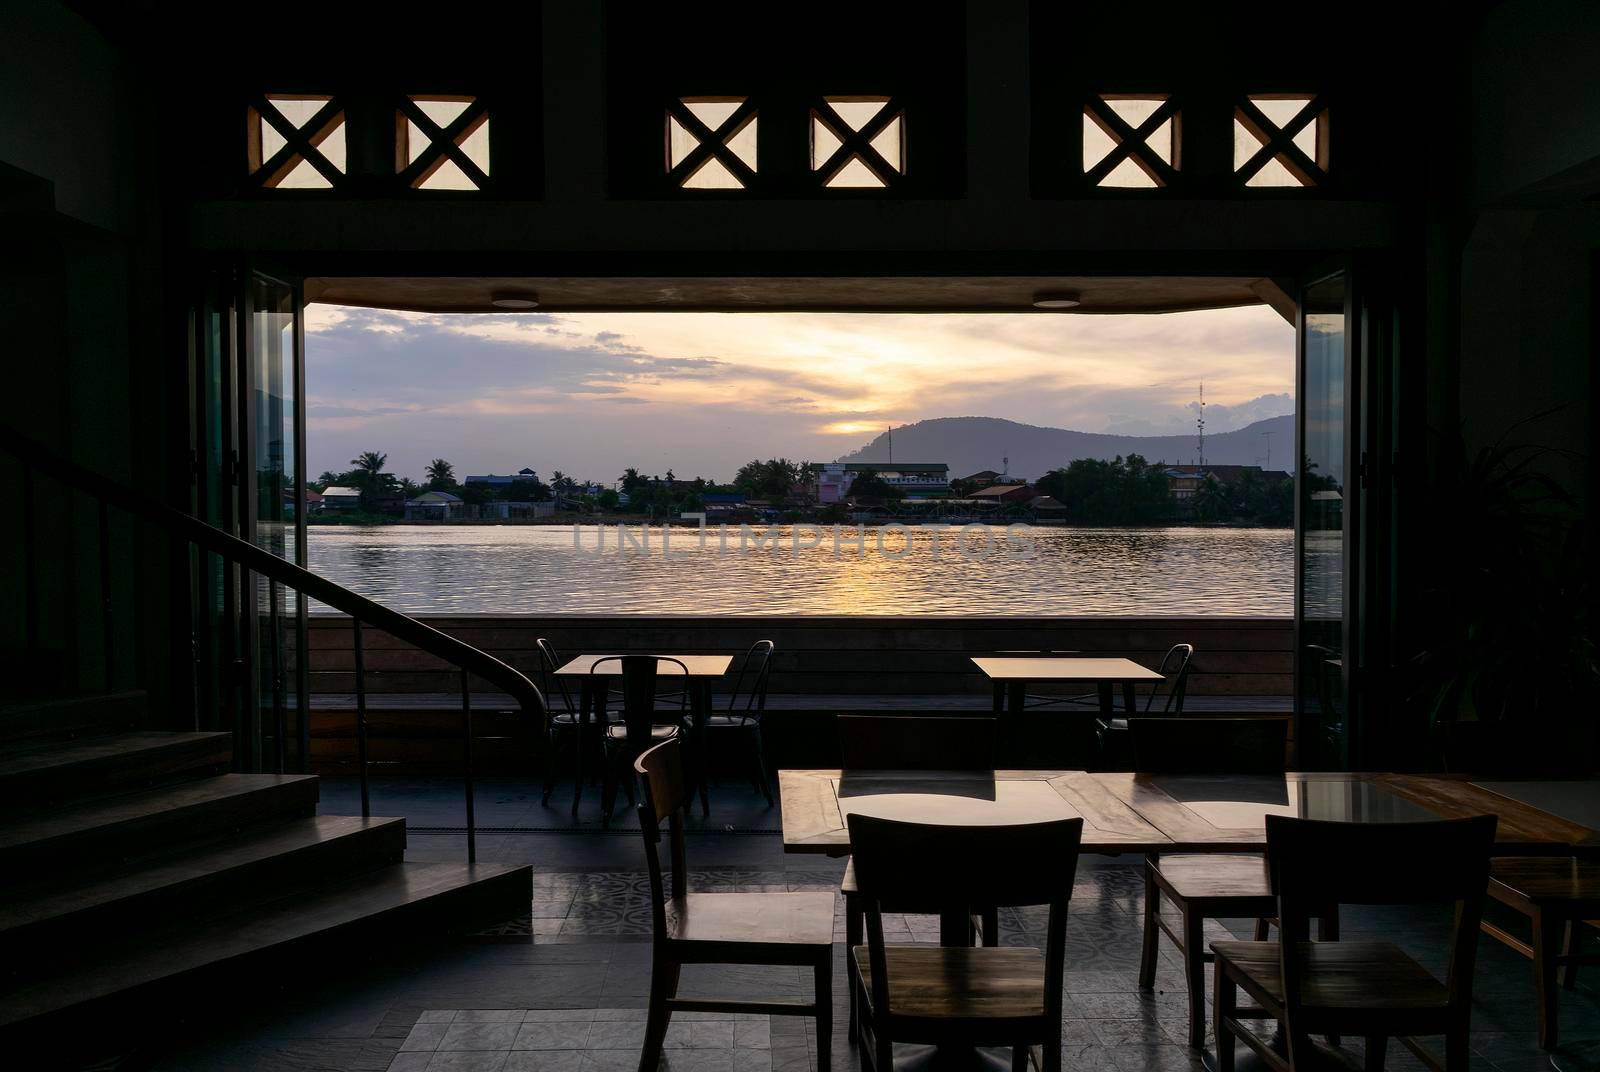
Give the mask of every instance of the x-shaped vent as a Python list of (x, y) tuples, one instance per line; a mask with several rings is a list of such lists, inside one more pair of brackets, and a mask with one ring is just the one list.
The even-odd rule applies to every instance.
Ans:
[(897, 97), (834, 96), (817, 101), (812, 107), (812, 168), (828, 188), (884, 188), (895, 184), (906, 172), (904, 108)]
[(258, 95), (250, 102), (247, 113), (247, 155), (250, 177), (262, 187), (281, 189), (329, 189), (343, 180), (345, 169), (344, 109), (330, 96)]
[(403, 184), (416, 189), (451, 190), (482, 190), (490, 183), (489, 118), (485, 104), (471, 96), (408, 97), (400, 101), (396, 115), (396, 170)]
[(1302, 94), (1252, 95), (1235, 106), (1235, 175), (1251, 187), (1307, 187), (1326, 183), (1329, 166), (1328, 109), (1323, 98)]
[(1092, 185), (1108, 187), (1165, 187), (1175, 180), (1179, 166), (1180, 116), (1177, 104), (1163, 95), (1106, 95), (1091, 98), (1084, 107), (1083, 160), (1086, 180)]
[(740, 97), (688, 97), (669, 101), (666, 113), (666, 161), (668, 180), (672, 185), (688, 189), (748, 189), (756, 180), (757, 152), (757, 112), (752, 100)]

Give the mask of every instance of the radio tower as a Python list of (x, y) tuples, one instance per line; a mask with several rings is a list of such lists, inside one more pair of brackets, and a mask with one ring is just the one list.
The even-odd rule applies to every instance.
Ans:
[(886, 431), (885, 435), (887, 456), (886, 461), (892, 464), (892, 426), (886, 426)]
[(1197, 432), (1198, 465), (1202, 467), (1205, 465), (1204, 447), (1205, 421), (1205, 409), (1203, 380), (1199, 385)]

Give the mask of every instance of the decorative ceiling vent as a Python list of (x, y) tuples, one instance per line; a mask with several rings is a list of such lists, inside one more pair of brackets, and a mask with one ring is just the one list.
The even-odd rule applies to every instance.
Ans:
[(730, 190), (748, 188), (756, 179), (758, 117), (752, 102), (745, 97), (685, 97), (669, 104), (666, 113), (666, 167), (670, 183), (683, 189)]
[(1329, 168), (1328, 110), (1321, 97), (1290, 94), (1251, 95), (1235, 106), (1234, 143), (1234, 174), (1251, 187), (1312, 187), (1326, 182)]
[(489, 184), (490, 170), (489, 117), (486, 107), (473, 96), (434, 95), (405, 97), (396, 111), (396, 172), (404, 184), (414, 189), (467, 191), (482, 190)]
[(330, 189), (341, 181), (346, 171), (345, 117), (342, 109), (332, 97), (267, 94), (257, 97), (247, 110), (247, 154), (249, 174), (260, 186), (273, 189)]
[(1168, 186), (1175, 178), (1180, 165), (1180, 111), (1165, 94), (1106, 94), (1091, 98), (1084, 106), (1083, 141), (1083, 165), (1086, 179), (1097, 187), (1152, 188)]
[(896, 99), (889, 97), (839, 96), (825, 98), (813, 107), (811, 115), (811, 167), (827, 188), (885, 188), (893, 185), (906, 173), (905, 112)]

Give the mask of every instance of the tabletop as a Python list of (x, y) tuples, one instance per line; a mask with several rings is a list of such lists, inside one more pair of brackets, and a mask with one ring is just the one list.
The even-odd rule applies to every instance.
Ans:
[[(655, 653), (658, 658), (679, 660), (686, 666), (688, 677), (720, 677), (726, 674), (734, 658), (730, 655), (700, 655), (665, 653)], [(573, 658), (556, 670), (556, 675), (577, 676), (589, 676), (596, 661), (607, 658), (615, 658), (619, 653), (586, 653)], [(683, 670), (669, 662), (658, 666), (659, 673), (683, 675)], [(621, 664), (613, 663), (602, 669), (602, 674), (621, 674)]]
[(1278, 776), (1232, 775), (1144, 775), (1128, 773), (1099, 773), (1088, 776), (1162, 832), (1178, 851), (1258, 851), (1265, 846), (1264, 816), (1271, 814), (1336, 821), (1363, 822), (1428, 821), (1490, 813), (1499, 816), (1496, 851), (1508, 855), (1568, 854), (1572, 848), (1600, 844), (1594, 831), (1458, 778), (1399, 774), (1293, 772)]
[(1127, 682), (1147, 682), (1164, 680), (1162, 675), (1129, 659), (1117, 657), (1045, 657), (975, 656), (971, 659), (983, 674), (994, 681)]
[(1084, 818), (1083, 845), (1091, 851), (1108, 853), (1168, 849), (1168, 840), (1148, 822), (1080, 771), (937, 772), (933, 771), (851, 771), (827, 769), (779, 771), (785, 852), (843, 855), (850, 851), (845, 815), (855, 813), (912, 821), (976, 825), (1025, 823), (1077, 817)]
[(1266, 814), (1352, 822), (1427, 821), (1489, 813), (1499, 816), (1496, 851), (1498, 855), (1568, 855), (1575, 849), (1600, 849), (1600, 833), (1457, 777), (1392, 774), (1296, 772), (1275, 776), (1235, 775), (1147, 775), (1053, 770), (974, 772), (780, 770), (784, 851), (843, 855), (850, 850), (845, 815), (859, 813), (912, 821), (974, 825), (1034, 822), (1073, 817), (1084, 818), (1083, 846), (1094, 853), (1263, 851)]

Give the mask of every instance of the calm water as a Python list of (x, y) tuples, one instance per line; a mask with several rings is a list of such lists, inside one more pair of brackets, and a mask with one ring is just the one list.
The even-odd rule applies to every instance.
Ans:
[(674, 529), (664, 549), (661, 528), (627, 527), (630, 542), (618, 548), (618, 529), (593, 527), (440, 525), (370, 527), (312, 526), (307, 537), (310, 569), (406, 613), (812, 615), (1290, 616), (1293, 611), (1293, 535), (1291, 530), (1186, 528), (1114, 529), (922, 526), (901, 530), (866, 529), (864, 547), (854, 546), (855, 526), (842, 527), (837, 550), (832, 527), (753, 526), (742, 535), (738, 527), (706, 530)]

